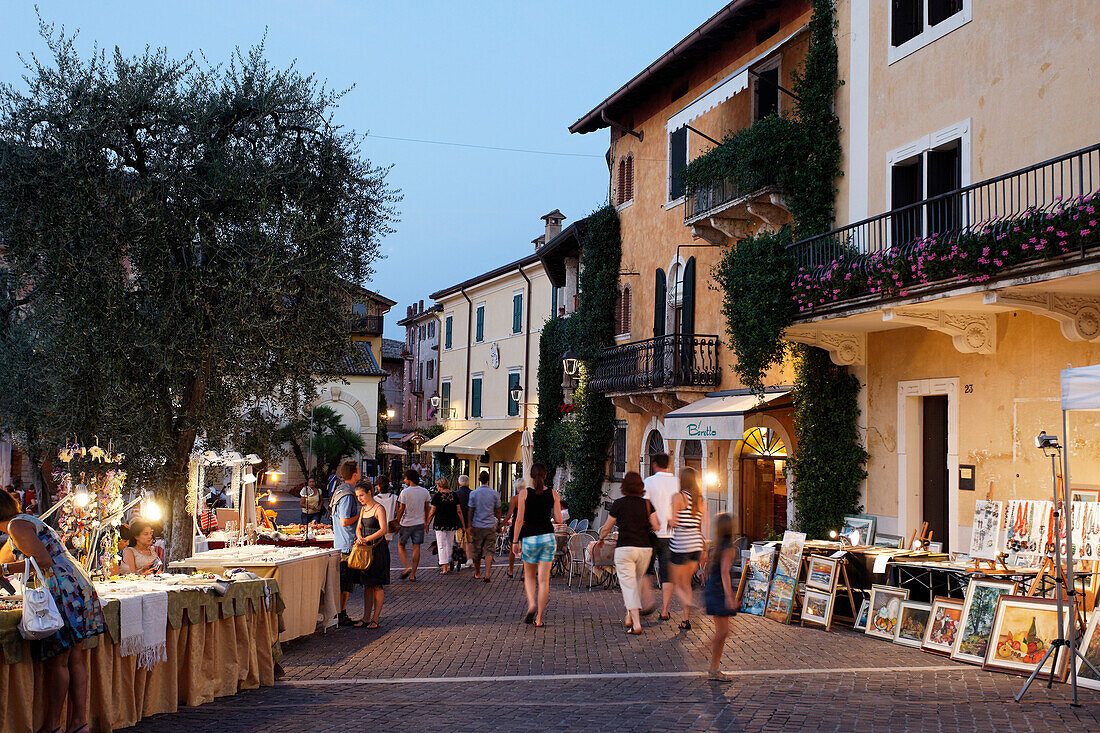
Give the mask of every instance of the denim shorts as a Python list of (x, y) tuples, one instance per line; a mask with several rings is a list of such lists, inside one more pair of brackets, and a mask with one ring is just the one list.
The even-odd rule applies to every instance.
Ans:
[(400, 526), (398, 534), (398, 545), (406, 545), (410, 542), (418, 546), (424, 544), (424, 535), (425, 525), (423, 524), (408, 526)]
[(522, 559), (525, 563), (552, 562), (557, 548), (557, 542), (554, 533), (539, 535), (522, 538)]

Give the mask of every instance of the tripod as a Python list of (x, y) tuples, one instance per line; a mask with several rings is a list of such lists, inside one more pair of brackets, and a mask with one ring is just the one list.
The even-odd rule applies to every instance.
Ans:
[[(1073, 706), (1079, 706), (1075, 657), (1081, 659), (1099, 679), (1100, 672), (1077, 647), (1075, 628), (1077, 613), (1077, 597), (1072, 564), (1071, 503), (1072, 497), (1065, 488), (1068, 484), (1068, 474), (1062, 493), (1063, 505), (1059, 510), (1059, 492), (1057, 470), (1057, 459), (1062, 449), (1055, 436), (1047, 436), (1044, 430), (1036, 439), (1036, 445), (1051, 459), (1052, 481), (1054, 499), (1053, 508), (1057, 619), (1059, 637), (1053, 641), (1014, 699), (1019, 702), (1053, 654), (1047, 688), (1052, 686), (1061, 650), (1065, 647), (1068, 654), (1069, 670)], [(1061, 562), (1061, 536), (1063, 524), (1065, 525), (1066, 549), (1066, 565), (1064, 569)], [(1066, 594), (1070, 603), (1068, 626), (1068, 640), (1065, 636), (1065, 610)], [(1063, 429), (1067, 427), (1063, 411)]]

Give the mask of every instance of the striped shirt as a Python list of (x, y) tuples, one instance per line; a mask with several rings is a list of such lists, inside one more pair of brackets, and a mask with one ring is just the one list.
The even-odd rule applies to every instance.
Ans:
[(705, 544), (701, 529), (702, 513), (696, 514), (692, 513), (692, 496), (687, 492), (681, 491), (686, 506), (677, 515), (678, 522), (674, 529), (669, 548), (670, 552), (683, 553), (700, 552), (704, 550)]

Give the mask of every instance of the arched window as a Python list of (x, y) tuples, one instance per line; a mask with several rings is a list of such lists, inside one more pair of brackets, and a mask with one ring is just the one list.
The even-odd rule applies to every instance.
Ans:
[(624, 286), (619, 292), (615, 307), (615, 336), (627, 335), (631, 333), (631, 291), (629, 286)]
[(647, 463), (651, 463), (654, 456), (666, 453), (663, 437), (659, 431), (653, 430), (649, 436), (646, 450), (649, 461)]
[(615, 202), (617, 206), (627, 203), (633, 200), (634, 194), (633, 182), (634, 176), (634, 164), (633, 154), (630, 153), (619, 159), (616, 181), (616, 187)]
[(786, 457), (787, 449), (777, 432), (768, 428), (753, 428), (745, 432), (743, 439), (744, 441), (743, 456)]

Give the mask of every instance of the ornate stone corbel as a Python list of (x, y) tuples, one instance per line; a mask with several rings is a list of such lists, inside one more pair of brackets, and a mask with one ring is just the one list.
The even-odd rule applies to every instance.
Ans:
[(1052, 293), (1039, 293), (1010, 288), (983, 293), (983, 302), (988, 305), (999, 304), (1026, 311), (1049, 318), (1058, 322), (1065, 338), (1072, 341), (1100, 342), (1100, 299), (1085, 296), (1063, 295)]
[(983, 313), (922, 310), (918, 309), (885, 309), (882, 316), (883, 321), (913, 325), (950, 335), (956, 350), (962, 353), (994, 354), (996, 350), (996, 319), (994, 314)]
[(783, 334), (786, 340), (813, 346), (828, 351), (834, 364), (845, 366), (850, 365), (865, 365), (867, 337), (864, 332), (851, 332), (816, 330), (797, 328), (790, 328)]

